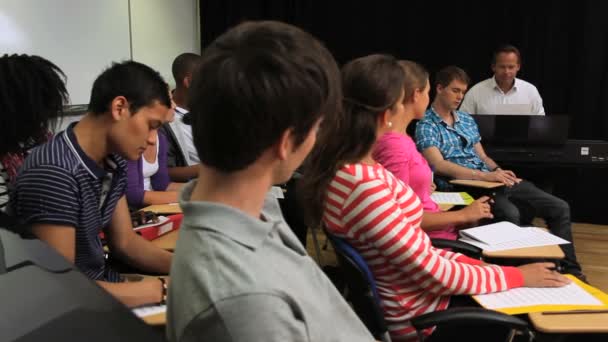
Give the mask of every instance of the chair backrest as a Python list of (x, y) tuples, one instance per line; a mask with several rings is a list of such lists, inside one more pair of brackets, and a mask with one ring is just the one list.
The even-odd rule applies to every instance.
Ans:
[(94, 282), (85, 276), (53, 249), (39, 240), (24, 239), (0, 227), (0, 289), (2, 289), (2, 303), (0, 307), (0, 341), (80, 341), (85, 340), (89, 342), (122, 340), (155, 342), (163, 341), (162, 335), (135, 316), (132, 312)]
[(388, 335), (388, 330), (384, 318), (383, 310), (380, 305), (380, 299), (373, 276), (367, 264), (363, 258), (352, 246), (342, 239), (327, 233), (327, 235), (335, 250), (346, 282), (347, 290), (346, 299), (352, 303), (355, 312), (375, 338), (386, 341), (389, 340)]

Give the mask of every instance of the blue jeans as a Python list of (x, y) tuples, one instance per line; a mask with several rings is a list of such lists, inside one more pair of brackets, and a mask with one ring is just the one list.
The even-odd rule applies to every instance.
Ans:
[[(536, 216), (543, 218), (546, 222), (549, 229), (553, 234), (571, 242), (572, 242), (572, 236), (570, 216), (570, 208), (567, 202), (538, 188), (532, 183), (524, 180), (510, 188), (506, 187), (501, 191), (498, 192), (494, 198), (493, 212), (496, 221), (508, 221), (517, 225), (521, 225), (521, 217), (520, 210), (514, 202), (523, 204), (533, 209)], [(565, 255), (564, 266), (567, 273), (581, 273), (581, 268), (575, 256), (574, 244), (570, 244), (560, 245)]]

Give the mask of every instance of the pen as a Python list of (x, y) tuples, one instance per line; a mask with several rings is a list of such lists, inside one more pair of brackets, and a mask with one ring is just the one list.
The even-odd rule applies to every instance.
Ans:
[(543, 315), (547, 315), (576, 314), (589, 314), (604, 313), (608, 313), (608, 309), (595, 310), (591, 309), (585, 309), (583, 310), (578, 310), (558, 311), (548, 311), (540, 313)]

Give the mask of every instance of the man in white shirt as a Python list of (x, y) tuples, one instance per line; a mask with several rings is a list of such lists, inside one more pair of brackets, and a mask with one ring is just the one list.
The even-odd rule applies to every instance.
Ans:
[(519, 50), (515, 47), (510, 45), (505, 45), (498, 48), (494, 53), (492, 65), (493, 77), (480, 82), (473, 86), (466, 95), (459, 110), (465, 112), (472, 114), (506, 114), (545, 115), (541, 97), (536, 87), (530, 83), (515, 77), (521, 66), (521, 58)]
[(188, 93), (192, 78), (193, 73), (200, 63), (201, 59), (200, 55), (192, 53), (183, 53), (176, 57), (172, 65), (172, 71), (176, 84), (176, 88), (173, 92), (173, 100), (176, 104), (175, 113), (175, 119), (165, 128), (165, 132), (171, 145), (168, 152), (169, 175), (172, 181), (183, 182), (196, 177), (198, 173), (199, 157), (193, 143), (192, 130), (186, 119), (189, 111), (188, 100)]

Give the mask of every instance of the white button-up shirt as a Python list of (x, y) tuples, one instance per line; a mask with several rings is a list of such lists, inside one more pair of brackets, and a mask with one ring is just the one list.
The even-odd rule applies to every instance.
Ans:
[(472, 114), (514, 114), (537, 115), (545, 115), (541, 97), (536, 87), (530, 83), (520, 79), (516, 78), (513, 86), (506, 94), (497, 84), (494, 77), (493, 77), (480, 82), (474, 86), (467, 92), (459, 110)]
[(186, 157), (186, 161), (189, 166), (199, 164), (200, 162), (198, 154), (194, 146), (193, 142), (192, 129), (190, 125), (185, 124), (182, 120), (184, 115), (188, 113), (186, 109), (176, 106), (175, 111), (175, 117), (174, 121), (170, 124), (177, 138), (181, 148)]

